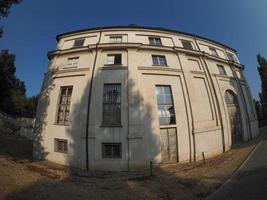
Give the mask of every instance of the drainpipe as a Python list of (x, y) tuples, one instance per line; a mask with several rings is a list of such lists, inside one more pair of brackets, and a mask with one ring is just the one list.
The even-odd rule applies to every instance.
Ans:
[[(193, 114), (191, 101), (190, 96), (188, 91), (188, 87), (184, 72), (182, 64), (178, 53), (176, 53), (181, 67), (182, 72), (185, 85), (186, 89), (186, 92), (188, 100), (188, 104), (190, 109), (191, 119), (191, 124), (192, 128), (191, 132), (193, 141), (193, 159), (195, 163), (196, 160), (196, 150), (195, 143), (194, 126), (194, 119)], [(192, 153), (191, 150), (191, 136), (189, 132), (189, 136), (190, 152), (190, 162), (192, 161), (191, 158)]]
[(219, 119), (221, 124), (222, 132), (222, 138), (223, 152), (225, 152), (225, 142), (224, 131), (224, 127), (222, 118), (222, 114), (221, 109), (220, 107), (218, 98), (215, 87), (214, 82), (213, 82), (211, 74), (206, 62), (205, 57), (205, 52), (203, 52), (203, 59), (205, 67), (208, 73), (207, 73), (211, 81), (212, 88), (214, 92), (215, 97), (217, 106), (218, 108)]
[(248, 109), (247, 106), (243, 90), (242, 91), (242, 87), (239, 79), (236, 72), (234, 67), (231, 61), (227, 61), (229, 62), (229, 65), (235, 78), (241, 94), (241, 97), (245, 106), (246, 119), (249, 129), (249, 139), (252, 139), (251, 128), (249, 117)]
[(88, 172), (89, 168), (89, 136), (89, 125), (90, 109), (92, 89), (93, 82), (95, 70), (97, 57), (98, 53), (98, 45), (99, 45), (102, 33), (102, 30), (100, 30), (100, 33), (98, 41), (96, 44), (96, 52), (93, 65), (91, 77), (90, 82), (90, 86), (88, 96), (87, 114), (86, 119), (86, 169)]

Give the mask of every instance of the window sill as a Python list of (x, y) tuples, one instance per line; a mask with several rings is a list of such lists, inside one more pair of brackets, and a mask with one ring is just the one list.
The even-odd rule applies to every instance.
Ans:
[(64, 67), (62, 68), (63, 70), (70, 69), (74, 69), (79, 67), (77, 66), (73, 66), (69, 67)]
[(122, 66), (122, 64), (104, 64), (104, 68), (105, 66), (110, 67), (116, 66), (114, 67), (118, 66)]
[(152, 64), (152, 66), (159, 67), (169, 67), (169, 65), (162, 65)]
[(52, 125), (63, 126), (70, 126), (70, 124), (63, 124), (55, 123)]
[(113, 124), (115, 125), (109, 124), (103, 124), (99, 126), (102, 128), (121, 128), (124, 127), (120, 124)]

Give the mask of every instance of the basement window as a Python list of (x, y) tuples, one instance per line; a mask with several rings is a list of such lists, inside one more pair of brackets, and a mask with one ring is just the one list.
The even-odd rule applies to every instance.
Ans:
[(121, 158), (121, 143), (102, 143), (102, 157), (105, 158)]
[(54, 151), (57, 152), (63, 153), (67, 153), (68, 149), (68, 141), (64, 139), (60, 139), (56, 138), (54, 140)]

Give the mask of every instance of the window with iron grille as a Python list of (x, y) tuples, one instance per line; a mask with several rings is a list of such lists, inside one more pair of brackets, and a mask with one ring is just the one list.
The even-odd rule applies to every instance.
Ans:
[(68, 59), (65, 67), (68, 68), (73, 67), (77, 67), (78, 65), (78, 63), (79, 57), (72, 57), (68, 58)]
[(181, 41), (184, 48), (187, 49), (193, 50), (194, 49), (191, 41), (183, 40)]
[(110, 36), (110, 43), (122, 43), (122, 36)]
[(210, 50), (212, 55), (218, 57), (218, 54), (215, 48), (211, 47), (209, 47)]
[(231, 61), (236, 62), (237, 61), (234, 55), (229, 53), (227, 53), (228, 59)]
[(171, 86), (156, 86), (156, 92), (158, 108), (158, 114), (160, 126), (161, 125), (176, 124), (175, 113), (173, 102), (172, 94), (171, 90)]
[(160, 65), (164, 66), (165, 65), (166, 67), (167, 64), (165, 56), (161, 55), (152, 55), (152, 59), (153, 65)]
[(217, 65), (219, 72), (220, 75), (226, 75), (226, 73), (225, 69), (223, 65)]
[(60, 88), (60, 94), (58, 104), (56, 120), (56, 124), (64, 125), (68, 125), (69, 123), (70, 106), (71, 102), (71, 98), (73, 87), (71, 86), (65, 86)]
[(74, 47), (82, 47), (84, 44), (85, 38), (82, 38), (74, 40), (73, 48)]
[(161, 39), (158, 37), (149, 37), (149, 44), (152, 45), (162, 45)]
[(54, 140), (54, 151), (56, 152), (67, 153), (68, 149), (68, 141), (64, 139), (60, 139), (56, 138)]
[(102, 143), (102, 157), (105, 158), (121, 158), (121, 143)]
[(107, 64), (110, 65), (115, 65), (115, 64), (119, 65), (123, 64), (121, 62), (121, 54), (108, 54), (107, 57)]
[(121, 124), (121, 84), (104, 84), (103, 95), (103, 125), (118, 126), (122, 125)]

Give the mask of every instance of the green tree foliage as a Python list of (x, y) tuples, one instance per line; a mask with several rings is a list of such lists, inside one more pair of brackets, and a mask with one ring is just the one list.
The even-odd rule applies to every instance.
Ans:
[(267, 61), (264, 57), (259, 54), (257, 56), (258, 65), (259, 63), (258, 70), (261, 80), (261, 87), (262, 89), (260, 94), (258, 95), (260, 96), (261, 116), (259, 116), (263, 119), (267, 119)]
[[(10, 11), (10, 9), (13, 4), (17, 4), (21, 2), (21, 0), (0, 0), (0, 19), (1, 19), (8, 16), (8, 15)], [(0, 37), (1, 37), (3, 33), (3, 29), (1, 26), (0, 31)]]
[(1, 111), (14, 116), (29, 117), (35, 117), (35, 111), (37, 104), (38, 100), (38, 96), (35, 96), (27, 98), (25, 94), (26, 94), (26, 90), (24, 82), (18, 79), (15, 74), (16, 70), (15, 65), (15, 55), (8, 52), (8, 50), (2, 50), (0, 53), (0, 111)]

